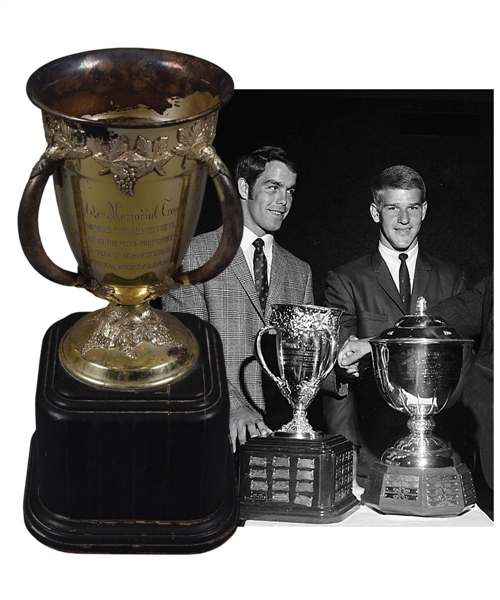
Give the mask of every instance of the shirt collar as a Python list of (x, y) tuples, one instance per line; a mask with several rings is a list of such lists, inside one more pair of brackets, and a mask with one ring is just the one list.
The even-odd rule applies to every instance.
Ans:
[[(399, 265), (400, 263), (399, 256), (402, 252), (395, 250), (384, 245), (379, 241), (379, 251), (385, 261), (390, 263)], [(408, 256), (407, 263), (412, 263), (416, 260), (418, 253), (418, 242), (415, 247), (405, 252)]]
[(264, 252), (268, 252), (271, 248), (274, 240), (274, 238), (271, 234), (267, 234), (260, 236), (258, 236), (245, 226), (244, 225), (242, 239), (240, 245), (244, 253), (250, 248), (257, 237), (260, 237), (264, 242)]

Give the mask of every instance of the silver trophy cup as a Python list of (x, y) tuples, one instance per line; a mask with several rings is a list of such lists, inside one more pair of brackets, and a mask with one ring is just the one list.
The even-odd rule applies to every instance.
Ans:
[[(333, 368), (338, 355), (340, 318), (343, 311), (336, 308), (329, 308), (310, 305), (274, 304), (269, 325), (260, 330), (256, 339), (256, 354), (263, 370), (276, 384), (293, 409), (293, 419), (276, 433), (297, 437), (316, 438), (321, 435), (314, 431), (307, 419), (306, 411), (317, 393), (322, 382), (329, 375)], [(263, 335), (274, 332), (276, 336), (276, 348), (279, 371), (279, 377), (270, 371), (262, 352), (261, 343)]]
[(382, 462), (409, 467), (439, 467), (457, 465), (457, 457), (447, 442), (432, 434), (435, 423), (432, 416), (452, 406), (458, 398), (457, 389), (461, 382), (463, 367), (468, 361), (473, 341), (464, 338), (441, 319), (427, 314), (425, 299), (420, 298), (417, 303), (417, 312), (402, 319), (394, 327), (375, 339), (370, 340), (377, 383), (384, 398), (391, 407), (410, 416), (408, 424), (411, 434), (399, 440), (382, 455)]
[(458, 332), (447, 325), (443, 319), (427, 314), (425, 298), (418, 298), (416, 312), (401, 319), (392, 327), (370, 341), (376, 381), (385, 401), (393, 408), (409, 416), (408, 427), (410, 434), (400, 439), (382, 454), (381, 461), (371, 468), (363, 496), (364, 503), (386, 513), (409, 514), (424, 516), (452, 516), (460, 513), (475, 502), (475, 491), (470, 471), (447, 441), (433, 434), (435, 423), (433, 416), (452, 407), (459, 397), (465, 371), (470, 357), (473, 341), (465, 338)]

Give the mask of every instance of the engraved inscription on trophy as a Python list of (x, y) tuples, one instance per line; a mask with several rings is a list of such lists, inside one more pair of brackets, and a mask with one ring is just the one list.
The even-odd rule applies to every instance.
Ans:
[(288, 493), (273, 492), (272, 495), (272, 501), (276, 502), (289, 503), (290, 499), (290, 497)]
[(310, 492), (312, 493), (314, 491), (313, 482), (297, 481), (296, 486), (295, 488), (297, 492)]
[(287, 469), (273, 469), (272, 474), (273, 479), (284, 479), (289, 480), (290, 478), (290, 471)]
[(387, 476), (385, 484), (384, 493), (384, 497), (391, 499), (414, 501), (418, 501), (419, 485), (419, 476), (414, 476), (402, 474), (392, 474)]
[(297, 473), (297, 479), (299, 480), (303, 479), (308, 480), (313, 480), (314, 478), (314, 472), (310, 470), (298, 470)]
[(251, 466), (266, 467), (267, 463), (267, 458), (258, 456), (251, 455), (249, 458), (249, 463)]
[(311, 507), (313, 503), (313, 498), (310, 496), (303, 495), (297, 494), (294, 499), (294, 503), (297, 504), (309, 507)]
[(248, 500), (260, 502), (274, 502), (299, 504), (311, 507), (314, 501), (315, 485), (315, 470), (318, 464), (316, 459), (312, 458), (283, 455), (276, 455), (269, 457), (252, 454), (248, 458), (249, 469), (247, 476), (249, 480), (245, 495)]
[(272, 460), (272, 463), (273, 467), (282, 467), (289, 468), (290, 466), (290, 457), (288, 456), (274, 456)]
[(277, 490), (288, 491), (290, 488), (290, 484), (288, 480), (282, 481), (283, 480), (279, 480), (277, 481), (273, 481), (272, 486), (273, 490)]
[(253, 492), (255, 490), (258, 491), (267, 491), (268, 489), (268, 485), (267, 481), (266, 481), (255, 479), (250, 482), (250, 488)]
[(303, 458), (299, 457), (297, 461), (297, 465), (298, 469), (314, 469), (315, 465), (315, 460), (314, 458), (308, 459), (310, 458)]
[(265, 479), (267, 478), (267, 474), (266, 470), (262, 469), (251, 469), (249, 475), (252, 478), (261, 478)]
[(339, 501), (351, 495), (352, 493), (353, 454), (353, 451), (341, 453), (336, 455), (335, 460), (335, 501)]
[(426, 477), (425, 483), (426, 501), (427, 505), (435, 507), (444, 506), (459, 506), (461, 495), (461, 483), (459, 478), (456, 474), (443, 477)]

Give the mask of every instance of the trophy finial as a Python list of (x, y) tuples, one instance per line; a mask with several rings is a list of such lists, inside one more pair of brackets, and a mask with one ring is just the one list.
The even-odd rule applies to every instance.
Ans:
[(419, 297), (416, 304), (416, 314), (421, 315), (425, 315), (427, 310), (427, 303), (424, 297)]

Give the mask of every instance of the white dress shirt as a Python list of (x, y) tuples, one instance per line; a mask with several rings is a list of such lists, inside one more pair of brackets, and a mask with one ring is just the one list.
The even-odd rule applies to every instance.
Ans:
[[(379, 252), (386, 263), (397, 288), (399, 292), (399, 271), (401, 263), (399, 256), (402, 252), (399, 252), (391, 248), (386, 247), (379, 241)], [(408, 256), (406, 262), (409, 272), (411, 289), (413, 289), (413, 284), (414, 280), (417, 256), (418, 256), (418, 242), (415, 247), (405, 252)]]
[(272, 259), (272, 252), (274, 237), (270, 234), (266, 234), (262, 236), (256, 236), (252, 231), (245, 227), (244, 227), (242, 239), (240, 243), (240, 246), (243, 252), (253, 278), (254, 276), (253, 261), (255, 248), (253, 243), (257, 237), (261, 237), (264, 243), (264, 253), (266, 257), (268, 266), (267, 272), (268, 274), (268, 283), (270, 278)]

